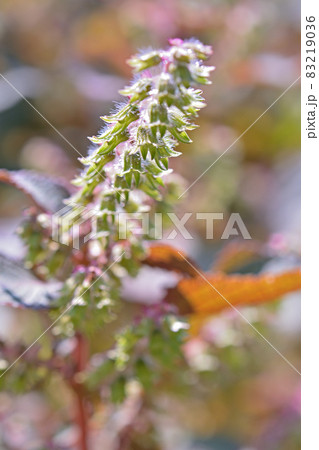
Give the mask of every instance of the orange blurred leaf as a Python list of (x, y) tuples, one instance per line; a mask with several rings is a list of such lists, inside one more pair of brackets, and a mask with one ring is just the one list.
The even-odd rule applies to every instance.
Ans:
[[(165, 244), (160, 244), (156, 245), (153, 245), (148, 248), (148, 254), (146, 258), (141, 262), (152, 267), (156, 267), (185, 274), (193, 277), (197, 276), (197, 272), (194, 267), (191, 266), (182, 255), (184, 254), (175, 248)], [(190, 263), (194, 266), (193, 262)]]
[(245, 275), (206, 274), (190, 279), (182, 279), (175, 288), (169, 290), (166, 300), (171, 303), (177, 305), (181, 313), (190, 314), (194, 313), (198, 314), (209, 315), (219, 312), (226, 308), (233, 307), (238, 307), (246, 305), (255, 305), (277, 299), (287, 293), (299, 290), (301, 282), (300, 272), (299, 268), (279, 274)]

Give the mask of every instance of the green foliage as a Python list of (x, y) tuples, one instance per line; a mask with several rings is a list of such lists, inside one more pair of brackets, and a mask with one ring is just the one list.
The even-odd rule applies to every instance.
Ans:
[[(187, 132), (197, 127), (193, 122), (199, 109), (205, 106), (200, 91), (194, 88), (193, 84), (207, 84), (211, 68), (202, 65), (202, 61), (208, 57), (211, 49), (197, 41), (187, 41), (173, 40), (167, 50), (153, 51), (137, 55), (129, 61), (137, 72), (142, 72), (132, 84), (120, 92), (129, 100), (110, 115), (101, 117), (107, 125), (98, 136), (90, 138), (95, 146), (81, 162), (87, 167), (73, 182), (78, 188), (77, 192), (67, 200), (69, 207), (67, 225), (56, 223), (66, 245), (52, 240), (50, 216), (46, 214), (32, 215), (24, 225), (21, 234), (27, 246), (26, 263), (36, 274), (46, 279), (54, 277), (65, 281), (58, 307), (66, 306), (73, 302), (72, 310), (67, 312), (65, 322), (75, 329), (92, 330), (96, 327), (113, 319), (115, 310), (120, 304), (121, 278), (126, 275), (134, 276), (138, 273), (141, 259), (145, 256), (144, 240), (152, 239), (152, 225), (149, 233), (139, 234), (129, 227), (124, 241), (119, 235), (120, 226), (119, 217), (121, 213), (142, 213), (149, 210), (153, 212), (163, 211), (163, 205), (167, 209), (174, 199), (171, 181), (166, 189), (164, 178), (170, 173), (169, 160), (182, 154), (175, 149), (179, 142), (186, 143), (191, 142)], [(96, 230), (88, 243), (82, 237), (92, 231), (90, 223), (81, 225), (81, 243), (79, 251), (72, 250), (72, 227), (77, 225), (79, 218), (93, 207), (96, 220)], [(160, 70), (152, 71), (154, 65), (160, 65)]]
[(181, 351), (181, 345), (185, 338), (186, 323), (180, 321), (173, 315), (164, 315), (156, 321), (147, 317), (138, 323), (128, 326), (116, 335), (114, 348), (105, 354), (93, 356), (95, 360), (99, 356), (97, 365), (93, 364), (91, 369), (85, 375), (85, 381), (89, 389), (94, 389), (98, 386), (110, 385), (111, 399), (118, 403), (124, 400), (128, 382), (134, 380), (138, 381), (147, 392), (164, 378), (166, 373), (172, 371), (172, 367), (181, 366), (187, 367)]
[[(208, 76), (212, 68), (203, 66), (202, 62), (211, 54), (211, 49), (194, 40), (189, 41), (173, 40), (167, 50), (144, 52), (133, 57), (129, 63), (139, 75), (120, 93), (128, 99), (125, 104), (118, 106), (112, 114), (101, 117), (107, 126), (96, 136), (89, 138), (94, 146), (89, 155), (81, 160), (86, 169), (72, 182), (79, 189), (66, 202), (67, 222), (59, 221), (52, 211), (31, 212), (20, 231), (27, 248), (25, 263), (35, 275), (43, 280), (59, 280), (63, 282), (59, 298), (50, 314), (54, 321), (58, 321), (54, 329), (55, 335), (73, 338), (79, 331), (94, 341), (97, 332), (115, 322), (115, 337), (106, 353), (102, 354), (98, 366), (90, 365), (82, 374), (88, 389), (94, 391), (107, 383), (113, 403), (121, 403), (125, 398), (129, 383), (134, 379), (147, 391), (177, 365), (185, 365), (181, 349), (185, 326), (171, 310), (165, 309), (164, 305), (146, 311), (147, 319), (132, 317), (133, 325), (117, 323), (120, 308), (124, 303), (121, 298), (122, 279), (126, 276), (136, 276), (145, 257), (145, 241), (152, 238), (153, 226), (142, 235), (129, 226), (124, 240), (120, 236), (119, 214), (126, 213), (160, 212), (168, 209), (178, 194), (177, 182), (173, 179), (165, 184), (165, 177), (172, 172), (169, 168), (171, 158), (179, 157), (181, 153), (176, 150), (177, 144), (191, 142), (188, 132), (196, 128), (194, 121), (199, 110), (205, 106), (200, 90), (194, 88), (194, 84), (209, 84)], [(72, 248), (72, 228), (78, 225), (80, 219), (79, 248)], [(94, 212), (95, 230), (90, 221), (81, 220), (92, 208)], [(54, 225), (58, 230), (58, 235), (63, 236), (62, 243), (53, 240), (52, 233)], [(92, 233), (89, 242), (84, 238)]]

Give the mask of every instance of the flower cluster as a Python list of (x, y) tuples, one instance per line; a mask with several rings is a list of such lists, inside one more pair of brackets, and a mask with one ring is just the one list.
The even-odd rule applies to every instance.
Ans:
[(211, 53), (211, 48), (196, 41), (183, 41), (176, 39), (170, 41), (171, 45), (168, 50), (150, 51), (135, 56), (128, 62), (140, 76), (120, 93), (128, 98), (128, 102), (109, 116), (101, 117), (107, 125), (100, 135), (89, 138), (97, 146), (87, 158), (82, 159), (83, 164), (87, 166), (86, 171), (73, 183), (81, 188), (73, 199), (75, 203), (86, 203), (92, 200), (94, 191), (100, 184), (99, 202), (113, 201), (113, 204), (124, 205), (128, 202), (132, 189), (137, 188), (155, 199), (159, 198), (159, 189), (163, 185), (162, 178), (169, 169), (169, 158), (181, 155), (175, 149), (178, 142), (187, 143), (192, 142), (186, 132), (196, 127), (192, 122), (200, 108), (205, 106), (200, 90), (194, 89), (193, 84), (210, 84), (208, 78), (212, 67), (206, 67), (201, 64)]
[[(177, 144), (191, 142), (187, 132), (197, 127), (193, 122), (200, 108), (205, 106), (200, 90), (195, 88), (195, 84), (209, 84), (208, 77), (212, 68), (201, 64), (211, 53), (211, 48), (195, 40), (185, 41), (173, 38), (167, 50), (151, 50), (140, 53), (128, 61), (136, 73), (133, 83), (120, 92), (127, 98), (126, 103), (117, 107), (111, 115), (101, 117), (106, 126), (99, 135), (90, 138), (94, 145), (87, 157), (82, 159), (85, 169), (73, 182), (78, 188), (76, 193), (67, 200), (70, 210), (70, 216), (80, 208), (94, 208), (95, 222), (94, 235), (90, 241), (81, 243), (80, 249), (72, 251), (72, 227), (77, 217), (60, 226), (64, 236), (62, 244), (50, 239), (50, 222), (44, 214), (32, 216), (22, 231), (22, 236), (29, 248), (27, 257), (28, 267), (46, 279), (56, 277), (65, 282), (60, 301), (61, 307), (76, 298), (82, 297), (68, 317), (77, 324), (86, 317), (87, 309), (97, 310), (101, 317), (101, 310), (110, 312), (118, 302), (122, 275), (134, 276), (139, 271), (140, 261), (145, 254), (144, 241), (153, 237), (139, 234), (129, 229), (125, 239), (119, 239), (119, 213), (141, 213), (151, 209), (155, 212), (174, 200), (173, 191), (177, 192), (171, 175), (164, 184), (164, 177), (171, 173), (169, 159), (181, 155), (176, 149)], [(82, 225), (82, 232), (89, 233), (88, 225)], [(81, 315), (75, 320), (76, 313)], [(72, 265), (74, 269), (70, 275)]]

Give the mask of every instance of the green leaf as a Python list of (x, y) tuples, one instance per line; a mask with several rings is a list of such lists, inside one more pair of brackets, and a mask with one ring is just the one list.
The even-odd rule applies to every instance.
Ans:
[(174, 137), (179, 141), (183, 143), (191, 143), (192, 141), (189, 137), (185, 131), (180, 131), (180, 132), (175, 128), (173, 127), (169, 129), (169, 130)]
[(126, 394), (126, 381), (124, 376), (119, 376), (111, 385), (111, 401), (116, 404), (121, 403), (125, 400)]
[(134, 367), (135, 369), (135, 373), (138, 380), (146, 389), (150, 388), (154, 379), (154, 375), (155, 375), (153, 371), (142, 358), (139, 358), (136, 362)]

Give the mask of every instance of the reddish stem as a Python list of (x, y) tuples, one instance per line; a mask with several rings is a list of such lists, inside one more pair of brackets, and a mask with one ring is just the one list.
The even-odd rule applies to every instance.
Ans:
[(71, 387), (75, 395), (76, 399), (76, 419), (80, 434), (79, 439), (78, 446), (79, 450), (88, 450), (88, 420), (87, 407), (83, 385), (77, 379), (77, 374), (81, 372), (85, 369), (88, 357), (88, 353), (87, 344), (83, 336), (78, 332), (75, 337), (77, 341), (77, 345), (73, 353), (74, 363), (75, 365), (74, 370), (74, 374), (70, 382)]
[(79, 442), (79, 450), (88, 450), (88, 435), (87, 418), (88, 420), (87, 414), (85, 400), (81, 391), (75, 391), (76, 398), (77, 402), (77, 421), (80, 433)]

